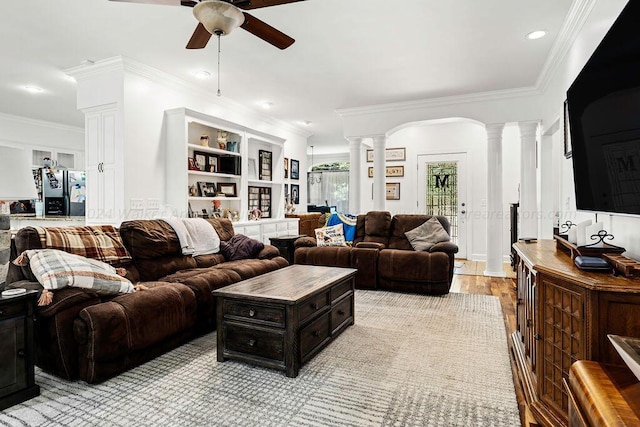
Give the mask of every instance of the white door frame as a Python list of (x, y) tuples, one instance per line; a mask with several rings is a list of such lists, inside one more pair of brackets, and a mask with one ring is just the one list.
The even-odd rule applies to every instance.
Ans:
[(467, 152), (460, 152), (446, 153), (438, 152), (436, 153), (426, 153), (418, 154), (417, 159), (417, 208), (420, 213), (426, 213), (425, 199), (426, 189), (426, 164), (430, 162), (453, 162), (457, 163), (458, 183), (458, 243), (459, 251), (456, 255), (457, 258), (467, 258), (469, 244), (468, 221), (467, 217), (471, 211), (470, 200), (468, 196), (468, 177), (469, 175), (467, 167)]

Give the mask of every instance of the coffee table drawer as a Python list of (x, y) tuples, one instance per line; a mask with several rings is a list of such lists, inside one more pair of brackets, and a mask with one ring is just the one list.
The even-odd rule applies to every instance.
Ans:
[(326, 307), (330, 304), (330, 292), (327, 291), (314, 296), (300, 303), (299, 310), (299, 317), (300, 323), (304, 323), (304, 321), (312, 316), (319, 311)]
[(251, 355), (273, 360), (284, 361), (284, 331), (273, 330), (269, 330), (265, 328), (256, 328), (254, 325), (247, 326), (235, 324), (225, 324), (223, 327), (223, 333), (225, 337), (225, 350), (235, 352)]
[(352, 308), (353, 306), (353, 295), (349, 296), (351, 297), (346, 297), (333, 308), (331, 312), (331, 321), (332, 333), (335, 333), (344, 323), (346, 321), (353, 316)]
[(275, 326), (284, 327), (285, 321), (285, 312), (283, 307), (273, 307), (256, 304), (225, 300), (223, 306), (223, 316), (226, 318), (232, 317), (255, 320), (256, 321), (269, 323)]
[(308, 325), (300, 331), (300, 352), (302, 360), (317, 347), (322, 345), (330, 336), (330, 318), (331, 314), (328, 312), (317, 319)]
[(348, 292), (352, 289), (352, 280), (350, 279), (331, 287), (331, 301), (333, 302), (335, 301)]

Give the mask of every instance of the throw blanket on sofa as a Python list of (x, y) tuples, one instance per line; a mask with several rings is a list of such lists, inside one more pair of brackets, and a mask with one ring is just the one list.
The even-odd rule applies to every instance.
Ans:
[(195, 256), (209, 254), (218, 253), (220, 249), (220, 239), (212, 224), (201, 218), (164, 218), (163, 221), (167, 222), (175, 231), (179, 240), (183, 255), (188, 255)]
[(88, 258), (94, 259), (111, 264), (122, 264), (131, 262), (132, 258), (123, 244), (117, 229), (110, 225), (102, 225), (100, 226), (49, 227), (33, 227), (37, 232), (40, 238), (41, 246), (46, 249), (56, 249)]
[(355, 238), (357, 220), (357, 216), (348, 214), (340, 213), (334, 213), (329, 216), (327, 221), (326, 226), (330, 226), (339, 224), (343, 224), (343, 227), (345, 240), (348, 244), (352, 243)]

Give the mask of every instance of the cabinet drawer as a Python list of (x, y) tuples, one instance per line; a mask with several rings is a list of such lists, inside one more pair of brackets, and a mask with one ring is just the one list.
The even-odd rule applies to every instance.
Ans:
[(319, 346), (323, 344), (328, 338), (330, 335), (330, 313), (321, 316), (300, 331), (300, 349), (301, 359), (304, 360), (306, 356)]
[(264, 322), (272, 324), (276, 326), (284, 327), (285, 312), (284, 308), (258, 305), (256, 304), (242, 303), (234, 301), (225, 300), (223, 304), (223, 309), (224, 317), (227, 318), (230, 316), (246, 319), (250, 319), (259, 322)]
[(271, 330), (264, 328), (257, 328), (234, 323), (230, 324), (225, 323), (223, 327), (223, 332), (225, 339), (225, 350), (251, 355), (273, 360), (284, 361), (284, 330)]
[(259, 225), (254, 225), (256, 226), (245, 226), (244, 229), (244, 234), (247, 235), (259, 235), (261, 234)]
[(352, 289), (352, 283), (351, 279), (348, 280), (343, 282), (336, 285), (331, 288), (331, 301), (334, 302)]
[(334, 333), (337, 329), (341, 327), (343, 323), (353, 316), (352, 308), (353, 296), (345, 298), (332, 309), (331, 314), (331, 323), (332, 333)]
[(24, 300), (20, 300), (8, 304), (0, 305), (0, 319), (4, 319), (12, 317), (20, 314), (24, 315), (27, 311), (27, 302)]
[(299, 311), (299, 317), (300, 323), (304, 323), (304, 321), (316, 313), (329, 305), (329, 291), (313, 296), (300, 304)]
[(264, 224), (263, 227), (263, 233), (274, 233), (277, 231), (277, 227), (275, 223), (270, 223), (272, 224)]
[(286, 231), (288, 229), (287, 224), (286, 222), (281, 222), (276, 224), (277, 231)]
[(298, 221), (290, 221), (286, 224), (288, 224), (288, 230), (291, 231), (295, 231), (297, 235), (298, 233), (299, 228), (298, 224)]

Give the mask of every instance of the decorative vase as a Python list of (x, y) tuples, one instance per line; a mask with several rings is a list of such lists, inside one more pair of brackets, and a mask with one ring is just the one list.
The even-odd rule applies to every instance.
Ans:
[(227, 148), (227, 138), (228, 132), (219, 130), (218, 133), (217, 138), (218, 148), (222, 150), (226, 150)]
[(200, 145), (208, 147), (209, 145), (210, 139), (208, 135), (204, 134), (200, 136)]

